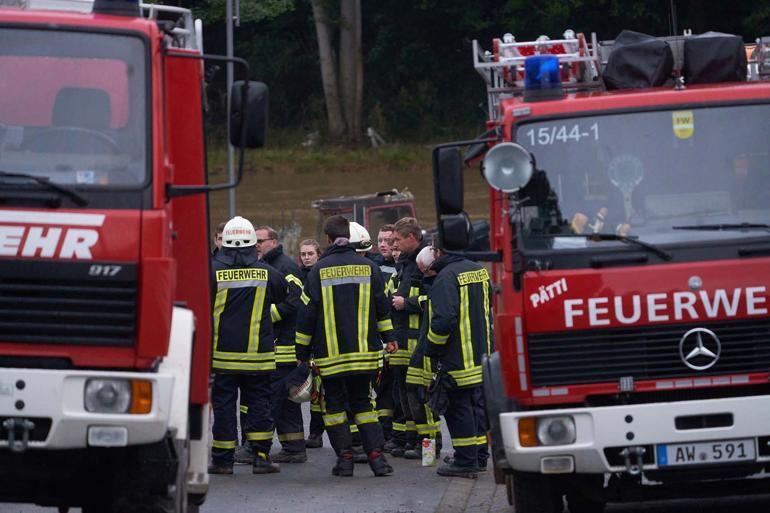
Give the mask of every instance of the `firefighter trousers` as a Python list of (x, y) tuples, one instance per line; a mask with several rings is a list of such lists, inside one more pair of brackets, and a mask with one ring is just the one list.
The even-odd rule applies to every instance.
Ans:
[(309, 436), (312, 437), (317, 437), (322, 435), (324, 431), (324, 426), (323, 419), (322, 408), (320, 404), (312, 404), (311, 402), (310, 409)]
[(485, 430), (483, 436), (479, 434), (484, 428), (486, 422), (483, 410), (483, 392), (481, 386), (466, 388), (459, 388), (449, 392), (449, 404), (444, 416), (451, 438), (454, 451), (454, 461), (456, 465), (466, 467), (476, 467), (482, 464), (486, 467), (487, 449), (487, 440)]
[(251, 445), (258, 456), (267, 459), (273, 436), (273, 420), (271, 414), (271, 391), (269, 374), (239, 374), (217, 373), (214, 378), (212, 393), (212, 402), (214, 415), (212, 453), (213, 464), (230, 467), (233, 463), (234, 451), (237, 444), (238, 395), (239, 389), (241, 394), (241, 403), (249, 406), (242, 426), (243, 436)]
[[(370, 391), (373, 375), (367, 373), (336, 377), (322, 378), (325, 394), (324, 424), (332, 446), (338, 455), (352, 451), (353, 441), (351, 430), (351, 422), (357, 426), (361, 438), (361, 442), (366, 453), (381, 449), (384, 443), (382, 428), (378, 421), (377, 414), (370, 398)], [(351, 413), (353, 418), (348, 418)]]
[[(324, 411), (321, 404), (310, 404), (310, 412), (309, 435), (311, 437), (319, 437), (323, 435), (325, 429), (323, 417)], [(349, 420), (353, 446), (358, 446), (362, 445), (358, 428), (354, 422), (354, 415), (348, 406), (346, 410), (346, 415)]]
[(384, 367), (382, 377), (376, 391), (377, 392), (376, 403), (378, 418), (383, 429), (384, 437), (386, 441), (390, 439), (392, 434), (395, 405), (394, 396), (394, 386), (393, 373), (389, 367)]
[(285, 384), (286, 378), (297, 366), (282, 366), (278, 367), (271, 377), (273, 393), (272, 402), (272, 414), (279, 441), (284, 451), (295, 453), (302, 453), (306, 452), (302, 412), (300, 404), (290, 400), (288, 396), (288, 389)]
[(406, 384), (406, 391), (410, 409), (416, 427), (418, 443), (425, 439), (433, 439), (437, 440), (437, 450), (440, 443), (440, 419), (436, 416), (427, 404), (427, 392), (426, 387), (419, 385), (414, 385)]
[(416, 448), (417, 438), (417, 434), (415, 422), (410, 408), (406, 388), (406, 382), (407, 366), (398, 365), (392, 367), (393, 379), (393, 394), (394, 400), (398, 405), (395, 410), (393, 425), (393, 437), (398, 444), (408, 449), (412, 449)]

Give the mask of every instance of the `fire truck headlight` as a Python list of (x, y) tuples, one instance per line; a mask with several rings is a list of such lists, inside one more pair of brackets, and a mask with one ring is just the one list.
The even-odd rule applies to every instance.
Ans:
[(574, 443), (576, 439), (576, 429), (573, 417), (569, 416), (560, 416), (556, 417), (547, 417), (539, 418), (537, 422), (537, 438), (540, 443), (547, 446), (554, 445), (564, 445)]
[(127, 413), (131, 404), (131, 381), (122, 379), (88, 379), (85, 386), (84, 399), (85, 409), (90, 412), (107, 413)]

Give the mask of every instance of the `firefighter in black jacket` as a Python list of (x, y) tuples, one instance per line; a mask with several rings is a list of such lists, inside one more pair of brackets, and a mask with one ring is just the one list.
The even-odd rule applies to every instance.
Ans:
[(213, 339), (212, 366), (215, 374), (212, 392), (212, 401), (214, 412), (212, 462), (208, 473), (232, 475), (233, 455), (237, 442), (237, 418), (236, 405), (239, 389), (242, 403), (249, 406), (242, 429), (254, 452), (253, 473), (258, 474), (278, 472), (280, 468), (269, 460), (269, 451), (273, 436), (270, 377), (276, 368), (273, 329), (270, 311), (273, 304), (284, 302), (286, 295), (287, 283), (276, 269), (258, 260), (255, 249), (256, 235), (253, 227), (248, 220), (238, 216), (228, 222), (223, 232), (223, 246), (213, 263), (216, 286), (213, 311)]
[(438, 272), (430, 292), (429, 305), (431, 317), (427, 338), (427, 355), (437, 358), (440, 366), (438, 382), (450, 384), (443, 388), (448, 396), (448, 406), (444, 414), (455, 451), (451, 463), (440, 466), (437, 471), (440, 475), (476, 478), (480, 466), (485, 467), (487, 458), (486, 421), (483, 411), (482, 380), (482, 357), (492, 351), (491, 296), (491, 286), (487, 270), (478, 264), (456, 255), (445, 254), (437, 249), (437, 259), (431, 268)]
[[(306, 448), (319, 448), (323, 446), (323, 436), (324, 428), (321, 407), (320, 403), (311, 402), (310, 407), (310, 420), (308, 428), (308, 437), (306, 440)], [(300, 268), (303, 284), (307, 282), (307, 277), (311, 269), (315, 264), (320, 256), (320, 245), (315, 239), (304, 239), (299, 246), (299, 260), (301, 264)]]
[(403, 456), (409, 459), (419, 459), (420, 455), (417, 449), (417, 428), (408, 402), (406, 386), (407, 368), (419, 338), (419, 333), (422, 316), (422, 309), (420, 305), (420, 286), (422, 275), (416, 264), (416, 257), (427, 244), (423, 239), (421, 228), (416, 219), (407, 216), (395, 223), (392, 238), (395, 248), (400, 252), (397, 287), (392, 297), (393, 322), (398, 338), (399, 350), (390, 357), (389, 365), (393, 374), (394, 386), (394, 393), (397, 397), (397, 411), (402, 414), (394, 419), (394, 439), (397, 445), (391, 449), (391, 454), (398, 457)]
[(309, 273), (298, 317), (296, 339), (297, 356), (300, 361), (307, 361), (312, 356), (319, 369), (325, 393), (324, 423), (332, 445), (337, 454), (337, 462), (331, 471), (335, 476), (353, 476), (353, 460), (352, 437), (346, 411), (348, 405), (353, 414), (353, 420), (358, 427), (370, 466), (376, 476), (388, 475), (393, 471), (380, 450), (384, 442), (382, 430), (370, 398), (370, 387), (382, 357), (382, 341), (386, 341), (389, 352), (395, 350), (395, 341), (382, 279), (377, 265), (370, 260), (356, 254), (355, 249), (349, 244), (350, 232), (348, 220), (341, 216), (332, 216), (323, 224), (330, 246)]
[(420, 272), (420, 277), (414, 276), (413, 281), (420, 289), (420, 298), (423, 311), (419, 339), (410, 360), (406, 378), (407, 396), (411, 413), (416, 425), (419, 448), (423, 439), (435, 439), (437, 453), (440, 452), (441, 444), (440, 419), (434, 415), (427, 403), (427, 389), (432, 380), (434, 369), (433, 360), (425, 355), (426, 351), (428, 328), (430, 324), (431, 312), (427, 305), (429, 295), (436, 273), (431, 268), (435, 258), (435, 249), (427, 246), (416, 256), (416, 262)]
[[(390, 441), (392, 437), (395, 408), (393, 374), (389, 368), (389, 356), (386, 355), (383, 366), (381, 379), (377, 391), (376, 403), (380, 424), (382, 425), (387, 448), (386, 452), (392, 450), (393, 445)], [(380, 267), (386, 286), (386, 294), (390, 301), (395, 290), (397, 268), (393, 254), (391, 241), (394, 224), (384, 224), (379, 229), (377, 241), (379, 253), (373, 259)]]
[(276, 363), (277, 368), (273, 376), (273, 415), (278, 437), (282, 447), (281, 451), (272, 460), (279, 463), (304, 463), (307, 459), (301, 405), (288, 398), (287, 376), (296, 368), (295, 341), (296, 316), (303, 288), (299, 266), (283, 252), (283, 247), (279, 244), (277, 231), (268, 226), (260, 226), (256, 230), (258, 257), (281, 272), (288, 285), (288, 294), (284, 302), (272, 304), (271, 310), (275, 339)]

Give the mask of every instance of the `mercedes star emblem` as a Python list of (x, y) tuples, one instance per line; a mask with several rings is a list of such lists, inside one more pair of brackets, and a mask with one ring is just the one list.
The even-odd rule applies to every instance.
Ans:
[(691, 369), (700, 371), (708, 369), (715, 365), (719, 359), (721, 354), (721, 344), (719, 339), (713, 331), (703, 328), (694, 328), (685, 333), (681, 339), (679, 345), (679, 349), (680, 357), (684, 364)]

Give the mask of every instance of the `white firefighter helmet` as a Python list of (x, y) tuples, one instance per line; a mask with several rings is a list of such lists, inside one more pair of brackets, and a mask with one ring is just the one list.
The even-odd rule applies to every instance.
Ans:
[(362, 253), (368, 252), (372, 247), (371, 236), (364, 226), (354, 221), (349, 222), (350, 236), (349, 241), (356, 251)]
[(255, 230), (251, 222), (240, 216), (236, 216), (227, 222), (223, 230), (222, 237), (222, 247), (235, 248), (251, 247), (256, 245), (256, 235)]
[(306, 380), (299, 385), (290, 387), (289, 390), (289, 399), (294, 402), (297, 403), (307, 402), (311, 400), (312, 396), (313, 382), (313, 376), (312, 372), (308, 372)]

